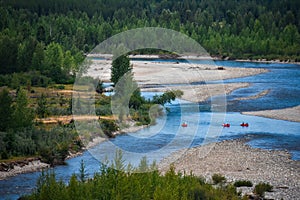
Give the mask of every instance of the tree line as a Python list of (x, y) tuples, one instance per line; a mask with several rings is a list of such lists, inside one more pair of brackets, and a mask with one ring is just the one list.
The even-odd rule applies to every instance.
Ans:
[(125, 166), (121, 151), (117, 151), (115, 160), (111, 163), (105, 163), (101, 164), (100, 170), (92, 176), (92, 179), (88, 179), (84, 165), (82, 164), (79, 174), (74, 174), (70, 179), (68, 183), (56, 180), (55, 174), (50, 172), (42, 174), (38, 181), (37, 188), (31, 195), (23, 196), (22, 199), (30, 200), (37, 199), (123, 199), (150, 199), (158, 200), (173, 199), (175, 200), (180, 199), (228, 199), (237, 200), (242, 198), (238, 193), (233, 185), (222, 185), (220, 184), (215, 187), (213, 185), (206, 183), (204, 179), (197, 177), (192, 174), (180, 173), (176, 173), (174, 166), (163, 175), (158, 171), (155, 163), (149, 165), (146, 158), (142, 159), (139, 166), (135, 168), (130, 165)]
[(237, 3), (233, 0), (226, 1), (212, 0), (202, 1), (198, 0), (188, 1), (160, 1), (152, 0), (145, 2), (130, 0), (121, 1), (91, 0), (83, 2), (78, 0), (58, 1), (54, 0), (46, 1), (25, 1), (17, 0), (13, 1), (3, 0), (0, 3), (0, 13), (1, 17), (0, 28), (0, 74), (34, 71), (40, 71), (42, 75), (52, 78), (56, 82), (62, 82), (71, 81), (69, 76), (76, 72), (78, 66), (83, 59), (83, 54), (88, 52), (101, 42), (114, 34), (130, 29), (148, 26), (169, 28), (184, 33), (199, 42), (211, 55), (234, 58), (249, 58), (286, 59), (299, 60), (300, 38), (300, 21), (299, 2), (295, 0), (289, 1), (267, 1), (253, 0), (249, 1), (243, 0)]
[(21, 197), (21, 199), (27, 200), (42, 199), (99, 199), (103, 200), (110, 199), (128, 199), (132, 200), (137, 199), (161, 200), (170, 199), (174, 200), (181, 199), (191, 200), (214, 199), (229, 199), (233, 200), (254, 198), (252, 199), (263, 199), (265, 196), (265, 192), (272, 192), (273, 186), (267, 183), (260, 182), (253, 188), (253, 195), (247, 196), (238, 191), (240, 187), (253, 187), (253, 182), (245, 180), (238, 180), (233, 183), (228, 183), (225, 177), (220, 174), (212, 174), (212, 182), (205, 181), (205, 178), (196, 176), (191, 172), (176, 172), (173, 165), (170, 166), (169, 170), (162, 174), (158, 171), (156, 163), (149, 164), (146, 157), (143, 157), (137, 167), (133, 167), (131, 164), (125, 165), (122, 152), (118, 150), (115, 155), (115, 159), (110, 163), (108, 161), (100, 164), (100, 170), (93, 175), (88, 174), (88, 170), (83, 160), (81, 160), (79, 172), (73, 174), (68, 182), (63, 181), (58, 179), (53, 171), (43, 172), (37, 182), (37, 187), (32, 194)]

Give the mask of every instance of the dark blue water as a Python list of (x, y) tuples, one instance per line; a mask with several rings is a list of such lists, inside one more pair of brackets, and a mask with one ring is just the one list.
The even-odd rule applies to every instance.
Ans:
[[(248, 88), (243, 88), (235, 91), (226, 98), (229, 103), (227, 109), (231, 111), (239, 112), (244, 111), (250, 111), (272, 109), (278, 109), (296, 106), (300, 104), (300, 65), (292, 64), (281, 64), (271, 63), (269, 64), (259, 63), (239, 62), (227, 61), (216, 61), (217, 66), (218, 65), (236, 67), (264, 68), (269, 70), (269, 72), (254, 76), (235, 79), (225, 80), (224, 83), (247, 82), (252, 85)], [(251, 100), (235, 101), (236, 98), (254, 95), (265, 90), (269, 90), (270, 91), (267, 95), (262, 98)]]
[[(296, 160), (300, 160), (300, 123), (277, 120), (253, 116), (240, 115), (239, 111), (273, 109), (284, 108), (299, 105), (300, 89), (300, 66), (289, 64), (269, 64), (226, 61), (215, 61), (219, 65), (233, 67), (244, 67), (267, 68), (270, 72), (251, 77), (247, 77), (236, 79), (226, 80), (225, 83), (238, 82), (251, 82), (251, 87), (240, 89), (227, 96), (228, 112), (224, 113), (211, 112), (211, 108), (210, 101), (199, 105), (181, 101), (176, 101), (169, 105), (170, 112), (161, 118), (157, 119), (157, 124), (142, 130), (136, 133), (122, 135), (96, 146), (83, 154), (82, 156), (68, 160), (66, 166), (59, 166), (54, 168), (57, 177), (67, 182), (71, 175), (79, 173), (80, 160), (84, 160), (87, 167), (88, 174), (91, 176), (99, 170), (100, 162), (108, 159), (109, 161), (113, 159), (117, 149), (122, 149), (126, 163), (131, 163), (136, 166), (142, 157), (147, 156), (149, 162), (158, 161), (176, 150), (200, 145), (207, 142), (238, 138), (244, 137), (250, 139), (249, 144), (255, 147), (270, 149), (285, 149), (292, 153), (292, 158)], [(16, 199), (23, 194), (29, 193), (33, 190), (40, 173), (36, 172), (21, 175), (0, 181), (0, 199)], [(237, 101), (236, 98), (254, 95), (266, 89), (271, 90), (267, 95), (258, 99), (252, 100)], [(250, 123), (249, 128), (244, 128), (239, 125), (242, 121)], [(230, 122), (231, 128), (222, 128), (222, 122)], [(182, 122), (188, 122), (188, 128), (180, 127)], [(150, 97), (154, 94), (148, 93), (144, 96)], [(208, 83), (209, 84), (219, 83), (217, 81)], [(195, 62), (206, 62), (204, 61), (192, 61)]]
[[(269, 72), (258, 75), (221, 81), (199, 82), (193, 84), (205, 84), (228, 83), (236, 83), (241, 82), (250, 83), (251, 87), (239, 89), (227, 96), (228, 105), (227, 106), (227, 110), (232, 112), (253, 111), (272, 109), (278, 109), (296, 106), (300, 104), (300, 65), (296, 64), (267, 63), (249, 62), (224, 61), (214, 61), (215, 65), (235, 68), (239, 67), (248, 68), (260, 68), (269, 70)], [(147, 61), (152, 60), (156, 62), (179, 62), (195, 64), (213, 64), (212, 60), (194, 60), (172, 59), (167, 60), (159, 59), (144, 59), (136, 58), (135, 61)], [(251, 100), (235, 101), (236, 98), (252, 96), (257, 94), (265, 90), (271, 90), (268, 94), (262, 98)]]

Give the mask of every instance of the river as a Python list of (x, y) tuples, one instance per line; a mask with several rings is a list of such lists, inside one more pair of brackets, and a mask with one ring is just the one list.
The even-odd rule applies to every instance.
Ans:
[[(292, 154), (292, 158), (300, 161), (300, 123), (253, 116), (247, 116), (239, 113), (245, 111), (272, 109), (285, 108), (299, 105), (300, 89), (300, 65), (292, 64), (271, 64), (247, 62), (225, 61), (215, 61), (217, 65), (232, 67), (245, 67), (266, 68), (270, 72), (249, 77), (225, 80), (224, 83), (247, 82), (251, 83), (250, 87), (236, 90), (227, 97), (227, 113), (212, 113), (209, 101), (198, 105), (192, 104), (188, 102), (177, 100), (168, 105), (170, 112), (168, 112), (162, 117), (158, 119), (156, 125), (147, 128), (132, 134), (125, 134), (98, 145), (88, 151), (84, 152), (81, 156), (68, 160), (66, 166), (58, 166), (54, 168), (57, 178), (67, 181), (73, 173), (78, 174), (81, 160), (84, 161), (87, 168), (87, 173), (91, 176), (98, 171), (100, 165), (99, 160), (107, 159), (112, 159), (115, 154), (116, 147), (124, 151), (124, 157), (126, 161), (138, 166), (139, 161), (142, 156), (146, 155), (149, 162), (158, 161), (172, 152), (182, 148), (201, 145), (205, 142), (238, 138), (245, 137), (249, 139), (249, 143), (252, 147), (271, 149), (286, 149)], [(23, 194), (30, 193), (34, 188), (40, 172), (23, 174), (0, 181), (0, 199), (16, 199)], [(265, 90), (271, 90), (268, 94), (260, 98), (240, 101), (235, 98), (251, 96)], [(211, 121), (215, 117), (231, 124), (231, 128), (221, 128), (220, 121)], [(215, 137), (207, 137), (208, 130), (216, 130), (220, 133)], [(244, 128), (239, 125), (242, 121), (250, 123), (250, 127)], [(180, 125), (184, 119), (188, 123), (188, 127), (183, 129)], [(195, 63), (205, 63), (205, 61), (195, 60)], [(218, 81), (213, 81), (206, 84), (213, 84), (218, 83)], [(143, 93), (148, 97), (154, 93)], [(165, 60), (154, 60), (163, 62)]]

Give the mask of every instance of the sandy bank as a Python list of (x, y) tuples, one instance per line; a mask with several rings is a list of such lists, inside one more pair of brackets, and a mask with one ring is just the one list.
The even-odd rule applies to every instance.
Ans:
[[(202, 82), (235, 78), (255, 75), (261, 73), (268, 72), (264, 69), (250, 68), (237, 68), (223, 67), (211, 65), (200, 64), (178, 63), (165, 62), (139, 61), (131, 61), (133, 68), (134, 77), (141, 87), (149, 85), (176, 84), (186, 84), (198, 82)], [(91, 65), (86, 74), (94, 77), (98, 77), (102, 80), (108, 82), (110, 81), (111, 67), (111, 60), (93, 60)]]
[(177, 171), (186, 171), (188, 174), (191, 170), (196, 176), (203, 176), (207, 179), (210, 179), (213, 174), (218, 173), (223, 174), (227, 178), (228, 182), (233, 182), (236, 180), (249, 180), (256, 184), (260, 182), (268, 182), (274, 186), (274, 192), (266, 194), (267, 196), (276, 199), (297, 199), (300, 195), (300, 162), (291, 160), (290, 155), (287, 151), (274, 151), (258, 149), (254, 149), (247, 145), (241, 140), (233, 140), (216, 143), (212, 143), (207, 145), (186, 150), (181, 150), (170, 155), (159, 163), (159, 167), (160, 171), (164, 172), (168, 169), (170, 164), (173, 163)]
[[(181, 89), (184, 93), (183, 99), (195, 102), (203, 101), (213, 96), (227, 94), (238, 88), (250, 86), (246, 83), (216, 84), (206, 84), (206, 82), (211, 81), (229, 79), (247, 76), (250, 76), (266, 72), (268, 70), (253, 68), (234, 68), (217, 66), (213, 65), (181, 63), (142, 61), (132, 61), (134, 77), (142, 91), (164, 91), (174, 89)], [(93, 77), (97, 77), (104, 81), (110, 82), (111, 64), (111, 60), (93, 60), (93, 63), (89, 69), (87, 74)], [(192, 84), (197, 83), (199, 84)]]
[(247, 87), (251, 84), (247, 83), (230, 83), (228, 84), (217, 84), (199, 85), (179, 86), (157, 87), (159, 88), (144, 88), (140, 91), (157, 92), (164, 92), (168, 90), (174, 89), (177, 90), (177, 89), (183, 91), (184, 95), (180, 98), (191, 102), (201, 102), (205, 101), (214, 96), (225, 95), (226, 95), (237, 89)]
[(290, 108), (273, 110), (254, 111), (248, 112), (242, 112), (242, 114), (249, 115), (259, 116), (264, 117), (276, 119), (285, 120), (289, 121), (300, 122), (300, 105), (295, 107)]
[(266, 95), (270, 92), (270, 89), (266, 90), (263, 91), (258, 93), (258, 94), (251, 96), (238, 98), (234, 99), (239, 101), (242, 100), (251, 100), (260, 98)]

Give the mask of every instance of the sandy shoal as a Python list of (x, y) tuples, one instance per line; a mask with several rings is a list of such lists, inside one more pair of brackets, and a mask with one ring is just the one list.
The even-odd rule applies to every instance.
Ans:
[(230, 140), (221, 142), (208, 144), (203, 146), (181, 150), (170, 155), (159, 163), (159, 170), (163, 172), (169, 169), (170, 164), (173, 163), (177, 171), (190, 173), (192, 171), (195, 175), (204, 177), (208, 180), (210, 180), (212, 175), (216, 173), (222, 174), (226, 177), (228, 182), (233, 182), (237, 180), (250, 180), (254, 185), (260, 182), (267, 182), (274, 186), (274, 192), (267, 194), (275, 199), (297, 199), (300, 195), (300, 162), (291, 160), (290, 155), (287, 151), (280, 151), (257, 149), (246, 145), (244, 140)]
[(201, 102), (205, 101), (214, 96), (218, 96), (220, 95), (224, 96), (228, 94), (237, 89), (247, 87), (251, 84), (247, 83), (229, 83), (227, 84), (216, 84), (198, 85), (178, 86), (156, 87), (158, 88), (142, 88), (141, 91), (154, 92), (164, 92), (170, 90), (179, 90), (183, 91), (183, 96), (180, 98), (191, 102)]
[(242, 112), (242, 114), (249, 115), (259, 116), (264, 117), (276, 119), (285, 120), (289, 121), (300, 122), (300, 105), (290, 108), (280, 109), (272, 110), (254, 111), (246, 112)]
[[(203, 101), (213, 96), (227, 94), (236, 89), (250, 86), (246, 83), (236, 83), (224, 84), (221, 82), (217, 84), (206, 84), (206, 82), (211, 81), (222, 80), (254, 75), (266, 72), (268, 71), (264, 69), (250, 68), (237, 68), (223, 67), (212, 65), (166, 62), (140, 61), (131, 61), (133, 68), (134, 77), (142, 91), (153, 91), (160, 92), (173, 89), (181, 89), (184, 93), (183, 99), (195, 102)], [(111, 60), (92, 60), (92, 64), (88, 70), (87, 75), (100, 79), (105, 82), (110, 82), (111, 66)], [(191, 84), (193, 83), (200, 83), (198, 84)]]
[[(250, 68), (238, 68), (223, 67), (223, 70), (218, 70), (218, 66), (202, 64), (177, 63), (167, 62), (138, 61), (137, 61), (131, 61), (133, 68), (134, 78), (141, 86), (150, 85), (175, 84), (187, 84), (197, 82), (202, 82), (235, 78), (255, 75), (261, 73), (268, 71), (264, 69)], [(99, 77), (103, 81), (108, 82), (110, 81), (111, 67), (111, 60), (92, 60), (92, 63), (89, 68), (87, 74), (93, 77)]]

